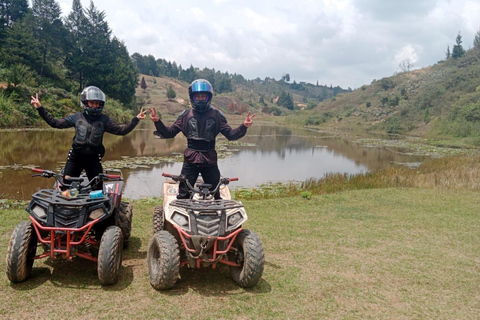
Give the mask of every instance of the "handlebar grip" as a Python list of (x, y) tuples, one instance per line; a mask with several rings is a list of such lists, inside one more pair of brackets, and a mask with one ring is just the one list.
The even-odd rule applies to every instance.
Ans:
[(175, 175), (167, 173), (162, 173), (162, 176), (167, 177), (173, 178), (172, 177)]
[(75, 182), (82, 182), (86, 179), (82, 177), (68, 177), (70, 178), (65, 178), (66, 181)]
[(122, 177), (119, 175), (107, 175), (106, 177), (110, 179), (119, 179)]
[(237, 177), (233, 178), (229, 178), (229, 181), (237, 181), (240, 179)]
[(42, 169), (33, 168), (31, 169), (33, 172), (37, 172), (42, 173), (46, 170)]

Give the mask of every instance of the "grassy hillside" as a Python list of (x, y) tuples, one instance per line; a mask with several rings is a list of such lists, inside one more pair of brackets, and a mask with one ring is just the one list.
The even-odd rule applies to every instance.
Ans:
[[(298, 84), (281, 81), (276, 81), (273, 79), (259, 80), (244, 80), (237, 82), (233, 77), (233, 91), (229, 92), (221, 93), (216, 92), (212, 101), (212, 105), (226, 113), (232, 115), (242, 115), (248, 111), (256, 112), (257, 114), (272, 115), (291, 115), (303, 109), (312, 108), (322, 100), (333, 97), (337, 94), (348, 91), (337, 87), (329, 87), (321, 85), (315, 85), (303, 83)], [(141, 74), (139, 78), (144, 78), (147, 85), (147, 89), (142, 89), (139, 84), (136, 90), (136, 98), (138, 107), (144, 106), (148, 107), (155, 106), (163, 115), (167, 117), (176, 115), (186, 108), (190, 106), (188, 94), (188, 89), (189, 83), (174, 78), (164, 77), (157, 77)], [(282, 106), (277, 105), (277, 101), (282, 91), (290, 95), (294, 103), (294, 110), (290, 110)], [(168, 100), (166, 94), (170, 84), (177, 95), (174, 99)]]
[[(147, 89), (141, 89), (139, 85), (136, 90), (137, 104), (138, 108), (144, 105), (144, 108), (155, 107), (157, 111), (161, 113), (163, 118), (168, 119), (172, 119), (179, 115), (183, 110), (190, 107), (188, 92), (189, 83), (169, 77), (156, 77), (145, 75), (140, 75), (140, 80), (143, 76), (147, 85)], [(212, 106), (223, 111), (224, 113), (229, 114), (229, 119), (243, 119), (247, 111), (250, 110), (253, 112), (262, 113), (262, 108), (258, 103), (260, 94), (242, 89), (235, 90), (237, 91), (220, 94), (215, 94), (212, 100)], [(166, 93), (170, 85), (177, 95), (174, 99), (168, 100)], [(232, 104), (237, 107), (234, 109), (228, 107)], [(238, 107), (244, 106), (243, 111)]]
[(295, 115), (294, 122), (326, 128), (351, 131), (375, 131), (387, 133), (401, 133), (438, 139), (455, 139), (463, 144), (474, 145), (480, 144), (480, 60), (480, 50), (470, 49), (463, 57), (456, 59), (451, 58), (429, 67), (413, 71), (400, 73), (393, 76), (374, 81), (369, 85), (365, 85), (351, 93), (344, 93), (321, 103), (314, 110)]

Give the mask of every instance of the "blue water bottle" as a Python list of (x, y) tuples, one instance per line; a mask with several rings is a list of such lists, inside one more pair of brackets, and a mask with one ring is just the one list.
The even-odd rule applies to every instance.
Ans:
[(103, 197), (103, 193), (102, 190), (98, 190), (90, 192), (90, 198), (101, 198)]

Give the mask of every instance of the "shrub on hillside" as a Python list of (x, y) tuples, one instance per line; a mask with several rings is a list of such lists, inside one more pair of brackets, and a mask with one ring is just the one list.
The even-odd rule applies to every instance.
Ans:
[(388, 91), (389, 89), (393, 89), (395, 86), (394, 82), (389, 78), (383, 78), (378, 82), (380, 86), (383, 90)]
[(13, 111), (14, 109), (12, 101), (6, 96), (4, 92), (0, 92), (0, 114), (3, 114), (0, 118), (0, 126), (4, 127), (9, 126), (14, 122), (14, 118)]
[(390, 134), (399, 134), (403, 133), (405, 129), (403, 125), (402, 126), (402, 121), (397, 116), (393, 116), (385, 121), (385, 123), (384, 127), (386, 132)]

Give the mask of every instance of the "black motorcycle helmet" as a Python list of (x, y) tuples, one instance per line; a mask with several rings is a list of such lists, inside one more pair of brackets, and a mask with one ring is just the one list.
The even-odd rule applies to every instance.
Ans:
[[(198, 112), (203, 112), (207, 110), (210, 106), (213, 95), (213, 87), (210, 82), (204, 79), (198, 79), (193, 81), (189, 87), (189, 93), (190, 101), (194, 110)], [(197, 93), (203, 93), (207, 94), (207, 99), (204, 101), (195, 101), (194, 95)]]
[[(83, 107), (84, 107), (86, 114), (92, 116), (97, 116), (101, 114), (103, 110), (105, 103), (105, 94), (98, 88), (94, 86), (85, 87), (81, 94), (81, 99), (80, 99)], [(100, 103), (100, 107), (98, 108), (90, 108), (88, 105), (87, 101), (99, 101)]]

